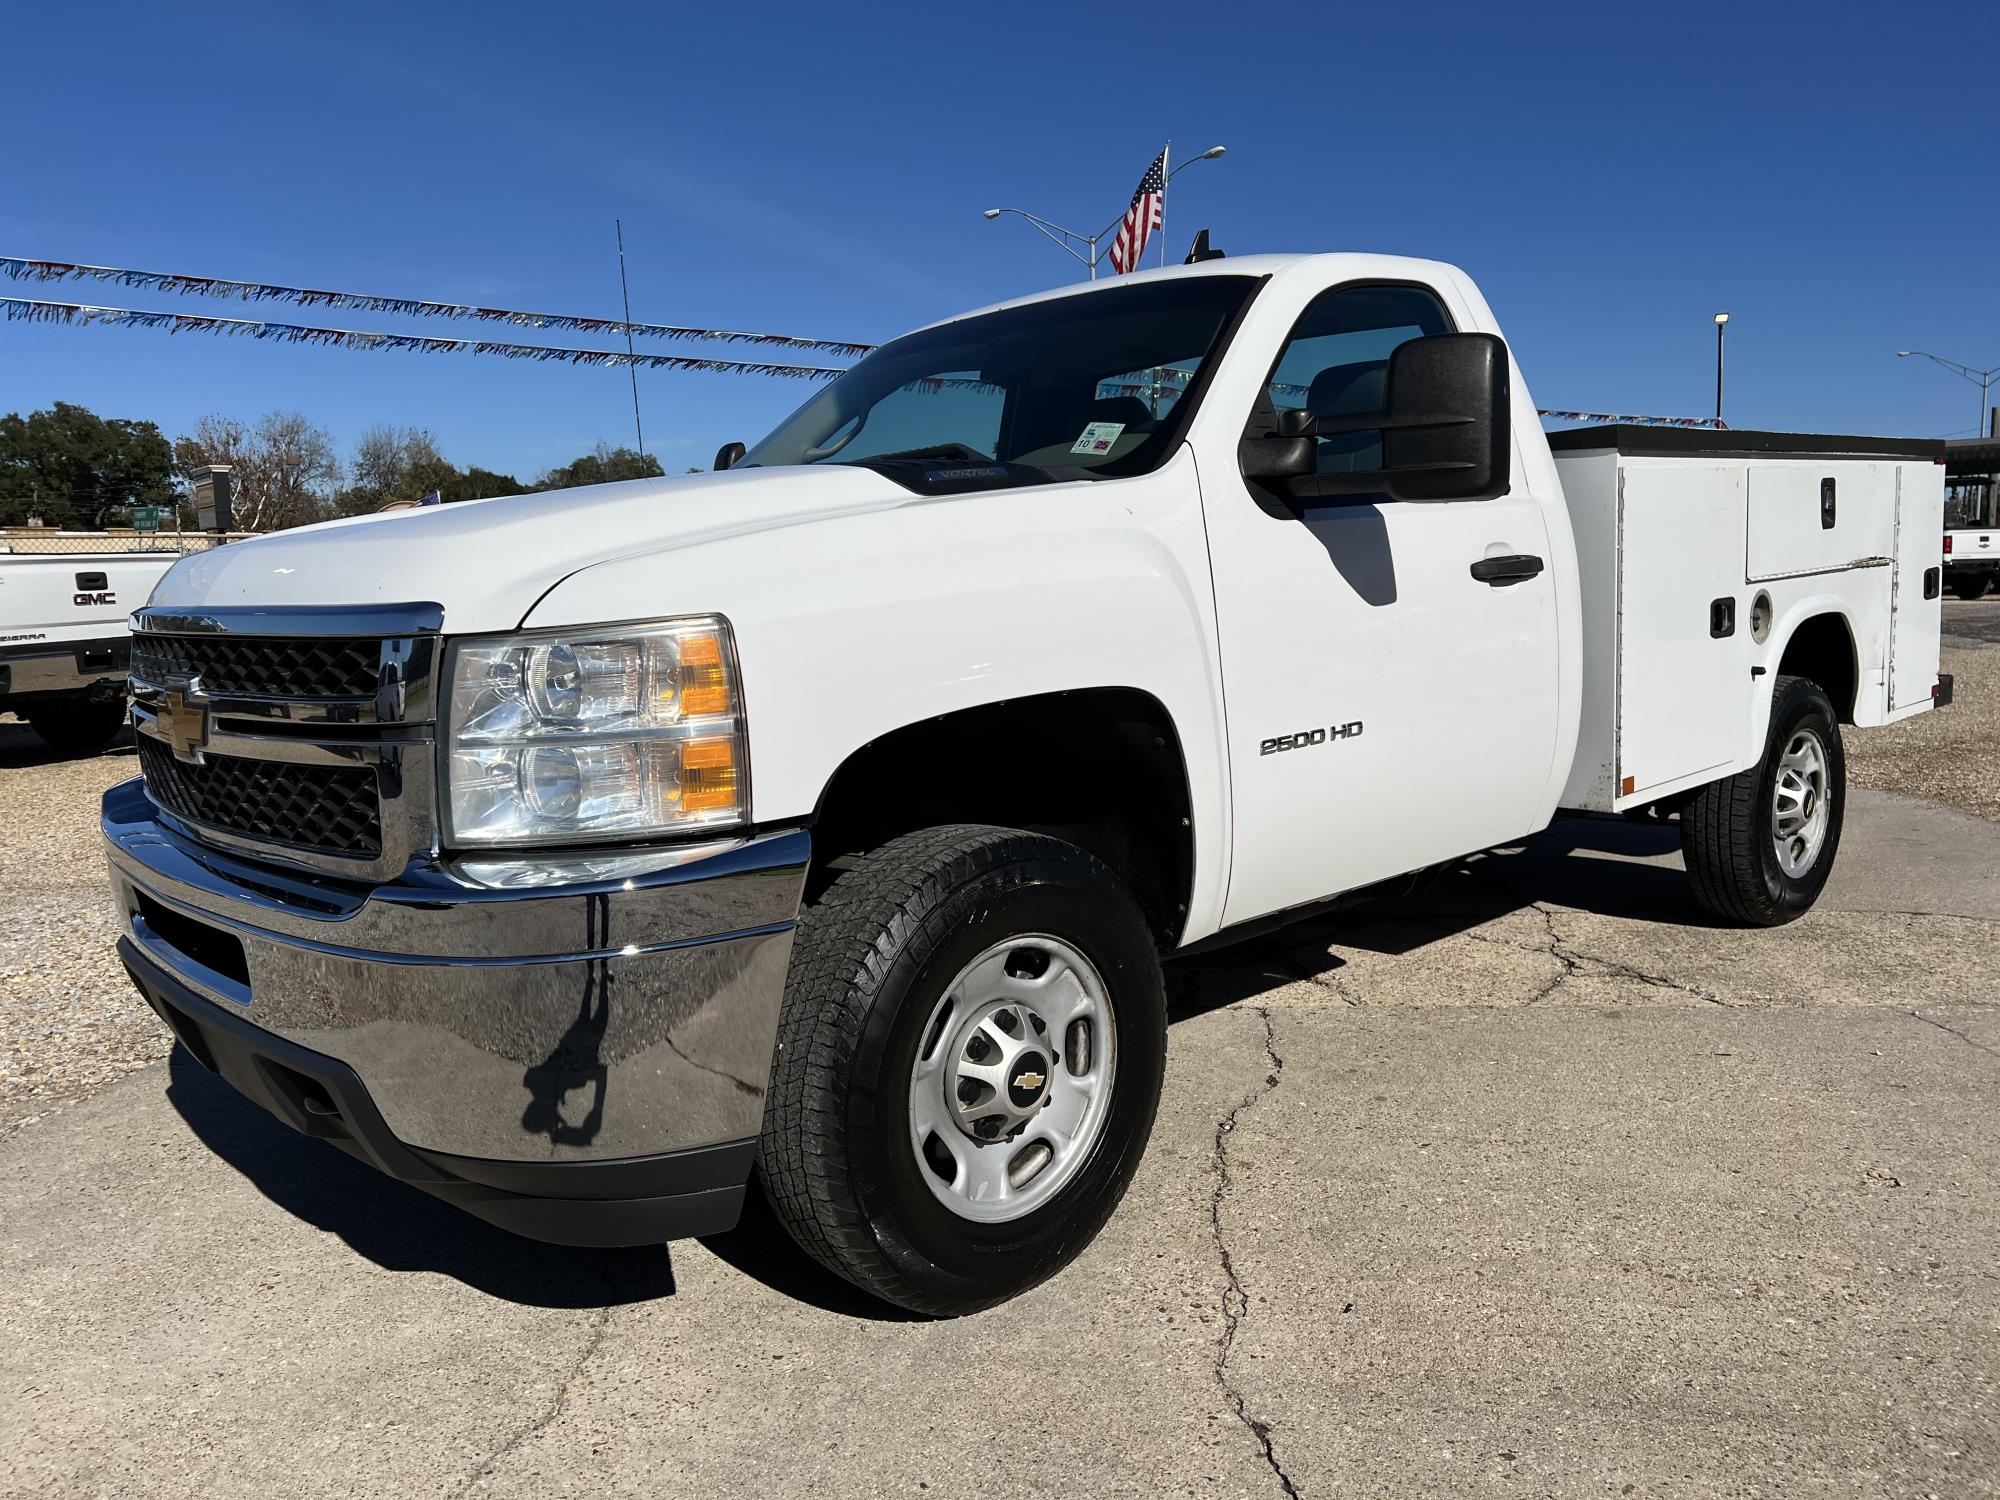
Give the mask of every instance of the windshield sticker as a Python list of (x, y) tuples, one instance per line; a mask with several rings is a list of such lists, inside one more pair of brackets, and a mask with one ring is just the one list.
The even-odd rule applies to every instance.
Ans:
[(1124, 430), (1125, 424), (1117, 422), (1094, 421), (1087, 424), (1078, 440), (1074, 443), (1070, 451), (1074, 454), (1085, 455), (1100, 455), (1108, 453), (1114, 443)]

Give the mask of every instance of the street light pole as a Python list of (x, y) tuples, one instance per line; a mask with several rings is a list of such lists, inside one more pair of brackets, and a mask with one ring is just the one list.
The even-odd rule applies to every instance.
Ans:
[[(1159, 264), (1164, 268), (1167, 245), (1165, 231), (1166, 187), (1180, 171), (1199, 161), (1219, 158), (1226, 154), (1226, 146), (1218, 145), (1168, 171), (1163, 180), (1161, 199), (1160, 252)], [(1170, 142), (1166, 150), (1170, 151)]]
[(1906, 351), (1897, 352), (1897, 358), (1923, 357), (1979, 385), (1979, 408), (1974, 430), (1974, 436), (1983, 436), (1989, 421), (1988, 393), (2000, 375), (2000, 366), (1981, 370), (1923, 351)]
[[(1099, 245), (1124, 218), (1123, 211), (1098, 232), (1088, 235), (1067, 229), (1029, 211), (1015, 207), (997, 207), (984, 210), (981, 217), (993, 221), (1007, 214), (1013, 214), (1027, 221), (1066, 253), (1086, 266), (1089, 281), (1095, 281), (1100, 260)], [(1165, 244), (1164, 229), (1165, 183), (1195, 161), (1219, 158), (1226, 153), (1226, 146), (1216, 146), (1175, 168), (1163, 180), (1161, 208), (1161, 262), (1164, 266)], [(1078, 244), (1085, 246), (1085, 250), (1078, 250)]]
[[(1026, 220), (1065, 252), (1085, 265), (1090, 280), (1095, 281), (1099, 257), (1097, 247), (1106, 230), (1090, 236), (1066, 229), (1026, 210), (1010, 207), (985, 209), (982, 216), (989, 220), (997, 219), (1004, 214), (1014, 214)], [(1088, 246), (1087, 253), (1077, 250), (1075, 241)]]
[(1714, 319), (1717, 335), (1716, 390), (1715, 401), (1715, 421), (1719, 428), (1722, 422), (1724, 374), (1724, 340), (1725, 330), (1730, 316), (1726, 311), (1715, 315)]

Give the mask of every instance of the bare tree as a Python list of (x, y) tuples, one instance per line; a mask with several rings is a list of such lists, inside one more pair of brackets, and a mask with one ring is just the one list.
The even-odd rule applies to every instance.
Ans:
[(230, 464), (234, 469), (235, 504), (232, 524), (243, 530), (264, 531), (306, 524), (332, 516), (342, 473), (329, 434), (297, 412), (271, 412), (250, 427), (236, 419), (213, 413), (198, 420), (193, 433), (179, 438), (174, 445), (175, 464), (184, 478), (190, 478), (194, 469), (211, 464)]

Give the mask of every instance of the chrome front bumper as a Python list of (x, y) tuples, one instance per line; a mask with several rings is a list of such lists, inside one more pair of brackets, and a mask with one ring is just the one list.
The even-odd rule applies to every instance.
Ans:
[(137, 780), (106, 792), (101, 810), (115, 907), (128, 964), (149, 966), (235, 1018), (353, 1071), (394, 1140), (417, 1150), (492, 1163), (610, 1163), (753, 1139), (760, 1126), (790, 948), (811, 843), (797, 830), (690, 853), (664, 850), (650, 874), (520, 889), (487, 889), (433, 864), (372, 887), (285, 871), (192, 842), (163, 823)]

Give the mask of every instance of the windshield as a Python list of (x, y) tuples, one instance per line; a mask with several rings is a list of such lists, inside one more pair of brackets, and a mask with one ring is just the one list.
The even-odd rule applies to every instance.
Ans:
[[(1248, 276), (1200, 276), (1094, 292), (1006, 309), (911, 334), (872, 352), (811, 399), (747, 454), (737, 465), (868, 464), (920, 489), (961, 488), (954, 477), (1006, 484), (1141, 473), (1160, 464), (1176, 440), (1186, 414), (1177, 410), (1222, 333), (1258, 283)], [(929, 483), (912, 483), (913, 468)]]

